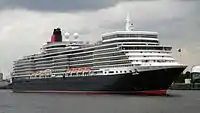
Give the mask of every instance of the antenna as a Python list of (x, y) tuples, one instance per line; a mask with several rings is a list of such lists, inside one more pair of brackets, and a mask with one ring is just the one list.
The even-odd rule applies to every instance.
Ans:
[(130, 19), (129, 13), (128, 12), (126, 19), (126, 31), (127, 31), (131, 30), (129, 29)]
[(126, 31), (133, 31), (133, 27), (134, 28), (132, 23), (131, 22), (130, 18), (129, 13), (127, 13), (126, 22)]

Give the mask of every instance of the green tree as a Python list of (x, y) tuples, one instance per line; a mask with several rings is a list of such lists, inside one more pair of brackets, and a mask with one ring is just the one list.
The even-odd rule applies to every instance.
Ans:
[(186, 74), (181, 73), (175, 80), (174, 82), (177, 83), (184, 83), (185, 82)]
[(191, 78), (191, 74), (188, 70), (185, 74), (186, 76), (186, 78)]

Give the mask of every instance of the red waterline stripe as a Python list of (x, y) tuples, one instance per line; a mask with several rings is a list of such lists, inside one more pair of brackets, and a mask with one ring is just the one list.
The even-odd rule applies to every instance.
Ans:
[[(141, 91), (135, 92), (137, 94), (151, 95), (166, 95), (167, 94), (167, 90), (153, 90), (149, 91)], [(133, 93), (134, 93), (134, 92), (133, 92)]]
[(58, 91), (50, 90), (46, 91), (42, 90), (40, 91), (29, 90), (25, 91), (18, 91), (20, 92), (35, 93), (63, 93), (78, 94), (132, 94), (147, 95), (165, 95), (167, 94), (167, 90), (157, 90), (141, 91), (135, 91), (129, 92), (131, 91), (127, 92), (119, 92), (115, 91), (117, 92), (113, 91)]

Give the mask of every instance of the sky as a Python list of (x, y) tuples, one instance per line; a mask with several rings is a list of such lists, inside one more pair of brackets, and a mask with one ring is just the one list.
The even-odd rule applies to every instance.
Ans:
[[(126, 29), (125, 28), (125, 19), (128, 12), (134, 25), (135, 30), (154, 31), (159, 33), (159, 39), (162, 45), (169, 45), (173, 47), (173, 56), (178, 62), (189, 65), (188, 70), (194, 65), (200, 64), (200, 40), (199, 36), (200, 32), (200, 0), (0, 0), (0, 53), (0, 71), (4, 73), (5, 77), (8, 77), (10, 72), (12, 71), (13, 61), (23, 56), (33, 54), (39, 52), (40, 48), (45, 42), (50, 41), (50, 37), (54, 28), (60, 27), (63, 34), (68, 31), (71, 35), (76, 32), (80, 34), (79, 38), (82, 40), (89, 41), (92, 43), (101, 39), (101, 34), (103, 33)], [(179, 48), (183, 49), (181, 53), (176, 52)]]

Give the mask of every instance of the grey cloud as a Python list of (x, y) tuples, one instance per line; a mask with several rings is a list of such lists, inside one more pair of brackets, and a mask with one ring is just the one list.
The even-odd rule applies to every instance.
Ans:
[[(11, 71), (12, 65), (12, 61), (22, 56), (27, 55), (38, 52), (39, 47), (50, 38), (53, 26), (57, 26), (57, 22), (58, 20), (62, 28), (64, 28), (64, 31), (68, 31), (72, 33), (77, 30), (81, 39), (93, 41), (99, 39), (102, 32), (107, 32), (111, 31), (120, 30), (124, 28), (124, 18), (126, 12), (123, 8), (131, 7), (131, 16), (136, 30), (143, 30), (158, 31), (160, 35), (159, 39), (160, 39), (162, 44), (172, 45), (174, 48), (182, 46), (187, 53), (184, 53), (182, 56), (184, 62), (192, 64), (195, 62), (200, 62), (199, 58), (200, 56), (199, 52), (195, 52), (191, 51), (191, 49), (196, 51), (195, 46), (199, 41), (198, 37), (200, 28), (199, 27), (199, 22), (200, 18), (199, 11), (200, 2), (186, 2), (175, 2), (173, 1), (168, 4), (160, 2), (152, 4), (146, 4), (142, 2), (142, 4), (133, 4), (136, 2), (132, 2), (125, 4), (123, 4), (119, 7), (106, 9), (106, 10), (87, 13), (75, 14), (68, 14), (54, 15), (58, 13), (34, 12), (25, 10), (9, 11), (2, 11), (0, 17), (1, 17), (0, 28), (0, 35), (1, 33), (0, 42), (1, 40), (0, 49), (1, 53), (4, 53), (0, 56), (1, 62), (0, 67), (3, 73), (7, 73)], [(32, 10), (39, 10), (50, 11), (45, 9), (36, 9), (33, 7)], [(90, 9), (78, 8), (77, 10), (88, 10)], [(60, 11), (62, 10), (56, 9), (50, 9), (53, 11)], [(104, 20), (107, 16), (112, 17)], [(13, 3), (9, 5), (14, 7)], [(21, 7), (25, 5), (19, 5)], [(34, 3), (33, 6), (36, 6)]]
[(58, 12), (56, 11), (67, 12), (81, 11), (90, 10), (95, 10), (102, 9), (106, 8), (111, 7), (119, 3), (119, 2), (126, 1), (133, 1), (131, 0), (1, 0), (0, 3), (0, 8), (2, 9), (23, 8), (31, 10), (48, 11), (53, 11)]

